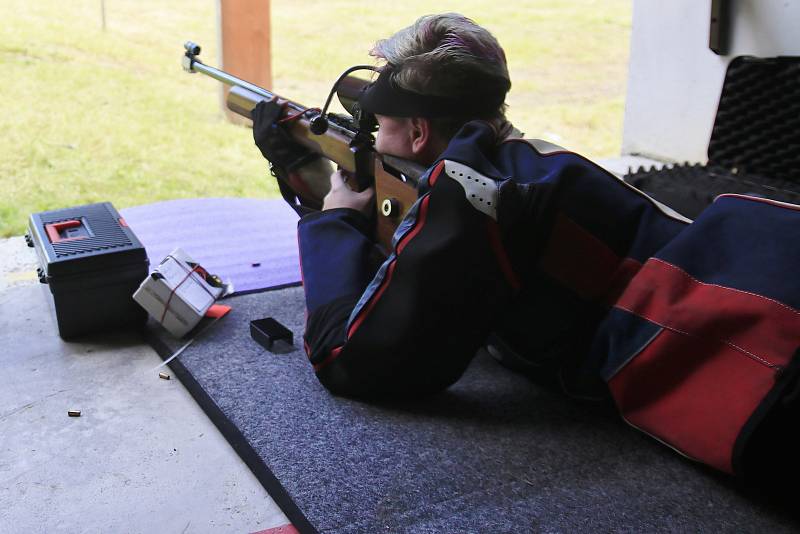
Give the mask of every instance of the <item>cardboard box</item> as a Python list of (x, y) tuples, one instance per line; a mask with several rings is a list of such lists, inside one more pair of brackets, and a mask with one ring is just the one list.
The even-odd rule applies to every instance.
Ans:
[(205, 271), (198, 265), (182, 250), (178, 248), (168, 255), (142, 283), (133, 296), (134, 300), (168, 331), (176, 337), (182, 337), (196, 326), (216, 300), (226, 294), (226, 287), (217, 287), (208, 283), (205, 278)]

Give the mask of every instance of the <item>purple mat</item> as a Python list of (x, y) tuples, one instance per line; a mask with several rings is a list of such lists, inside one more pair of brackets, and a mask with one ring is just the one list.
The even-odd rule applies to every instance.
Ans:
[(174, 249), (180, 247), (208, 271), (218, 275), (225, 281), (232, 281), (237, 294), (296, 284), (301, 281), (296, 233), (297, 215), (282, 199), (266, 200), (239, 198), (208, 198), (204, 199), (181, 199), (154, 203), (120, 210), (127, 223), (145, 246), (152, 268)]

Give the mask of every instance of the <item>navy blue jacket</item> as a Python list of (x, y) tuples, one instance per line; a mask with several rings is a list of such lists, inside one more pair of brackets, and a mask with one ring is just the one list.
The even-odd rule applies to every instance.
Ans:
[(800, 344), (800, 246), (800, 215), (797, 207), (746, 197), (722, 196), (693, 224), (579, 155), (542, 143), (519, 140), (498, 141), (488, 123), (467, 123), (421, 180), (418, 200), (397, 229), (389, 257), (378, 261), (368, 218), (353, 210), (339, 209), (306, 215), (299, 223), (299, 240), (307, 306), (306, 349), (319, 380), (334, 393), (363, 396), (433, 392), (456, 382), (476, 352), (490, 338), (533, 370), (554, 375), (571, 394), (594, 395), (602, 383), (628, 422), (691, 456), (725, 471), (734, 471), (736, 443)]

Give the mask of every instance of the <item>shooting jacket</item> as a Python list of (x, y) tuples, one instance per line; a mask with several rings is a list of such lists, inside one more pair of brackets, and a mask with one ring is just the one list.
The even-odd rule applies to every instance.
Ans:
[(692, 223), (581, 156), (541, 142), (518, 140), (499, 141), (488, 123), (467, 123), (421, 180), (418, 199), (396, 231), (390, 256), (376, 262), (369, 219), (352, 209), (335, 209), (304, 216), (299, 223), (299, 242), (308, 313), (305, 347), (319, 380), (334, 393), (361, 396), (431, 392), (445, 388), (459, 378), (478, 349), (491, 340), (495, 348), (518, 359), (529, 371), (554, 376), (570, 394), (594, 396), (600, 388), (612, 397), (625, 421), (689, 456), (726, 472), (737, 472), (742, 444), (765, 411), (796, 374), (800, 331), (800, 207), (751, 197), (724, 194)]

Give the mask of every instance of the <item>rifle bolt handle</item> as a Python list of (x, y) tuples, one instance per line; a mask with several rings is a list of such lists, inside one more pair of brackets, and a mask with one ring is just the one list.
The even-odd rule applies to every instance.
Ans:
[(386, 217), (395, 217), (399, 212), (399, 202), (394, 198), (385, 198), (381, 204), (381, 214)]

